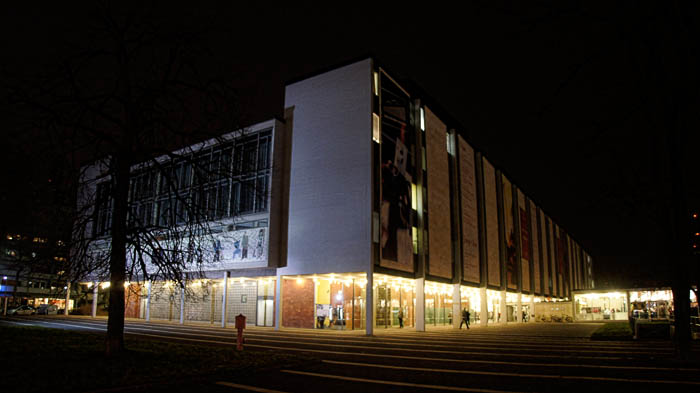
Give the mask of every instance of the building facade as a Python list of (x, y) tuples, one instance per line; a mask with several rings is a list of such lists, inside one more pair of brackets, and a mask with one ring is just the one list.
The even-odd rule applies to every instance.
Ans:
[[(218, 322), (225, 324), (240, 312), (248, 317), (248, 323), (265, 326), (305, 328), (361, 329), (372, 335), (373, 329), (404, 326), (420, 330), (439, 325), (459, 326), (463, 309), (469, 310), (471, 322), (480, 324), (535, 321), (535, 303), (570, 299), (572, 291), (593, 288), (592, 259), (579, 244), (540, 207), (463, 137), (458, 125), (439, 115), (439, 108), (426, 104), (426, 98), (397, 82), (370, 58), (286, 85), (284, 119), (262, 123), (196, 148), (196, 154), (208, 154), (221, 173), (199, 198), (215, 227), (200, 256), (206, 263), (205, 274), (179, 288), (168, 282), (132, 284), (134, 296), (127, 299), (127, 316)], [(150, 225), (188, 222), (170, 196), (180, 191), (192, 196), (197, 178), (164, 159), (179, 172), (179, 188), (163, 191), (162, 179), (143, 170), (133, 171), (131, 215)], [(104, 236), (109, 216), (108, 178), (101, 176), (98, 164), (85, 179), (97, 196), (93, 234)], [(255, 136), (256, 149), (245, 148)]]
[[(52, 304), (62, 309), (65, 308), (66, 281), (61, 280), (62, 270), (68, 256), (68, 251), (64, 241), (57, 239), (52, 239), (46, 236), (32, 235), (15, 231), (15, 232), (2, 234), (0, 244), (0, 314), (5, 314), (8, 308), (19, 305), (25, 305), (38, 306), (42, 304)], [(69, 307), (74, 307), (73, 301), (69, 300)]]

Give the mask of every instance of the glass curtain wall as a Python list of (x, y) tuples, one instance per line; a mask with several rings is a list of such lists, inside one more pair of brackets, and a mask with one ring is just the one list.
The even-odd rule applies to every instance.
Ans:
[[(466, 308), (470, 313), (470, 324), (476, 323), (480, 322), (481, 300), (480, 292), (479, 288), (468, 287), (466, 286), (461, 286), (460, 292), (461, 296), (461, 304), (462, 308)], [(462, 317), (457, 316), (458, 319)]]
[(348, 330), (365, 328), (365, 295), (366, 279), (364, 274), (329, 274), (325, 275), (311, 275), (314, 283), (315, 301), (315, 328), (320, 329)]
[(404, 327), (410, 327), (415, 326), (415, 287), (414, 280), (399, 277), (377, 274), (375, 277), (375, 314), (376, 312), (375, 326), (380, 328), (399, 327), (399, 312), (403, 312), (403, 323)]
[(501, 298), (500, 291), (498, 291), (487, 289), (487, 296), (488, 318), (488, 323), (498, 323), (500, 319), (501, 307), (500, 309)]
[(453, 285), (426, 281), (425, 286), (425, 322), (427, 326), (451, 325), (453, 317), (452, 312), (452, 302)]
[(599, 293), (577, 294), (574, 297), (574, 304), (576, 320), (584, 321), (605, 320), (628, 320), (628, 309), (626, 292), (609, 292), (607, 293)]

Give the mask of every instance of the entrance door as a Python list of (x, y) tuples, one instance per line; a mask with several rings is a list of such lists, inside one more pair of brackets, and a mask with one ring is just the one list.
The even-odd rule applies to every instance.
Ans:
[(273, 326), (274, 318), (273, 320), (274, 306), (274, 300), (263, 296), (259, 296), (257, 303), (257, 317), (256, 326)]
[(389, 327), (391, 324), (390, 314), (391, 306), (391, 294), (389, 289), (385, 286), (378, 286), (377, 289), (376, 312), (376, 327)]

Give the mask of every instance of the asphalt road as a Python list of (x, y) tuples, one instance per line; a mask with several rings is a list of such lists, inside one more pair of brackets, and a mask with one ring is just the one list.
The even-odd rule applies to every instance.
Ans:
[[(590, 341), (588, 337), (600, 324), (555, 324), (536, 323), (504, 326), (474, 327), (468, 331), (439, 328), (420, 333), (410, 329), (376, 329), (374, 337), (368, 337), (359, 331), (344, 331), (285, 329), (277, 332), (270, 328), (248, 327), (245, 331), (245, 351), (286, 351), (299, 354), (307, 353), (323, 360), (306, 366), (268, 371), (237, 380), (214, 381), (211, 386), (197, 386), (195, 391), (320, 392), (429, 392), (450, 391), (475, 392), (639, 392), (698, 391), (700, 387), (700, 367), (699, 363), (683, 364), (674, 361), (671, 341), (611, 342)], [(181, 325), (174, 323), (127, 320), (125, 333), (143, 338), (174, 340), (205, 345), (220, 345), (235, 346), (235, 330), (200, 324)], [(0, 323), (29, 325), (76, 330), (102, 331), (106, 330), (106, 319), (98, 318), (50, 316), (0, 318)], [(694, 354), (697, 358), (700, 347), (694, 344)]]

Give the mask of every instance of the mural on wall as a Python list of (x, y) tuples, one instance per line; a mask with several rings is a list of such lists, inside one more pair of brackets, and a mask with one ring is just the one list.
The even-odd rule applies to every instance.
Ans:
[[(257, 227), (216, 233), (201, 239), (194, 240), (187, 238), (172, 240), (165, 239), (160, 241), (160, 247), (150, 252), (145, 252), (140, 256), (150, 272), (158, 270), (152, 262), (151, 258), (158, 258), (168, 263), (179, 264), (184, 271), (211, 270), (221, 270), (235, 268), (242, 264), (251, 263), (258, 264), (267, 262), (268, 244), (268, 227)], [(127, 252), (127, 261), (130, 266), (140, 257), (130, 248)]]
[(380, 216), (381, 228), (380, 235), (381, 258), (380, 265), (387, 267), (410, 272), (414, 270), (413, 255), (412, 223), (411, 216), (412, 207), (411, 194), (412, 174), (414, 170), (413, 152), (414, 148), (414, 137), (408, 126), (408, 97), (389, 79), (382, 77), (382, 106), (383, 112), (381, 127), (381, 207)]
[(495, 286), (500, 286), (500, 262), (499, 239), (498, 207), (495, 168), (483, 157), (483, 174), (485, 203), (487, 255), (488, 285)]
[(503, 194), (503, 206), (505, 230), (506, 250), (506, 279), (507, 287), (513, 289), (517, 289), (518, 284), (517, 280), (518, 270), (517, 252), (518, 242), (514, 230), (514, 214), (513, 191), (511, 182), (504, 175), (502, 176)]

